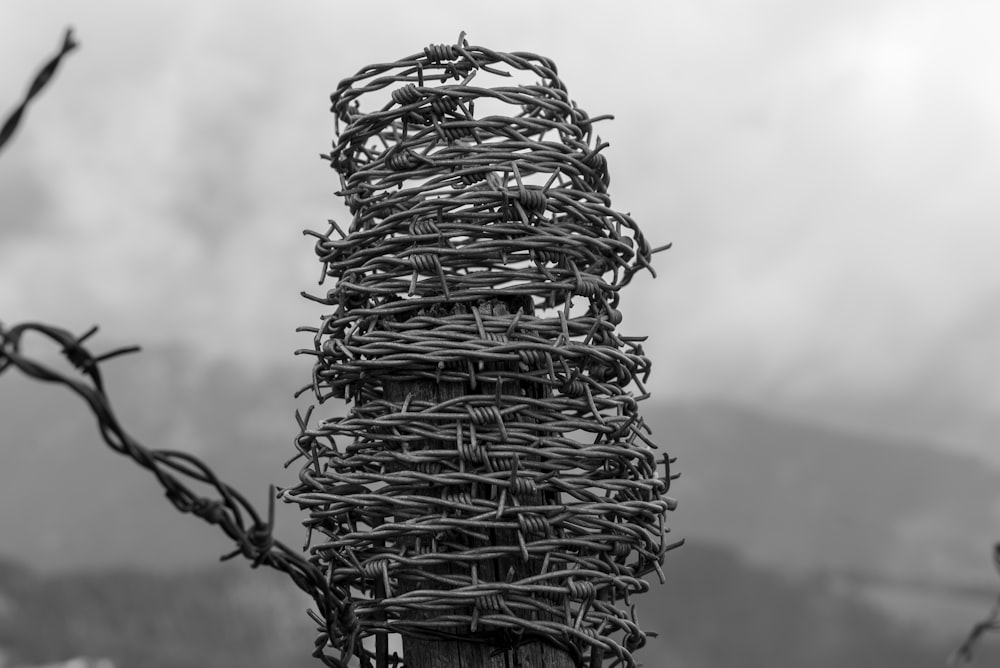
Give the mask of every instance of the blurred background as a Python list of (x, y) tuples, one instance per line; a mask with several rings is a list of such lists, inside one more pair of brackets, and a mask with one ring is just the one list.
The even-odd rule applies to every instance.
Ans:
[[(328, 217), (346, 223), (336, 175), (321, 158), (334, 138), (328, 98), (340, 80), (370, 63), (395, 60), (467, 32), (471, 43), (502, 51), (532, 51), (554, 59), (573, 99), (591, 115), (615, 114), (598, 127), (609, 148), (612, 201), (638, 221), (654, 245), (675, 244), (656, 258), (657, 279), (642, 275), (624, 292), (624, 334), (647, 335), (654, 371), (644, 412), (661, 447), (678, 458), (672, 533), (688, 543), (666, 557), (667, 582), (638, 601), (643, 626), (660, 633), (639, 655), (646, 666), (939, 666), (989, 607), (998, 585), (990, 548), (1000, 534), (1000, 450), (992, 441), (1000, 420), (1000, 325), (996, 175), (1000, 164), (1000, 52), (995, 37), (1000, 5), (982, 0), (574, 2), (402, 3), (6, 0), (0, 7), (0, 118), (13, 109), (70, 24), (81, 44), (30, 109), (0, 159), (0, 322), (38, 320), (79, 331), (100, 323), (95, 352), (138, 342), (145, 352), (106, 364), (109, 392), (126, 426), (149, 446), (195, 452), (263, 508), (269, 483), (291, 484), (298, 467), (281, 468), (293, 454), (295, 391), (310, 382), (310, 361), (292, 354), (312, 341), (294, 328), (318, 323), (324, 309), (298, 295), (315, 289), (320, 269), (303, 229), (324, 230)], [(232, 548), (220, 532), (175, 512), (151, 476), (105, 449), (84, 406), (63, 389), (30, 381), (11, 371), (0, 377), (0, 666), (40, 665), (80, 656), (107, 657), (118, 666), (309, 666), (313, 633), (304, 598), (283, 577), (215, 561)], [(283, 508), (277, 534), (293, 546), (305, 541), (296, 509)], [(1000, 639), (985, 638), (976, 663), (996, 666)]]

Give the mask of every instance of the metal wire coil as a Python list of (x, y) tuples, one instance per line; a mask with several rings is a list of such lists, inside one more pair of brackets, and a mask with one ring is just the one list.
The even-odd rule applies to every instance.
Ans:
[[(304, 425), (295, 445), (305, 459), (298, 486), (281, 495), (310, 513), (306, 525), (320, 537), (309, 553), (350, 607), (352, 627), (340, 629), (362, 664), (381, 658), (363, 643), (373, 634), (397, 633), (420, 638), (459, 637), (498, 645), (534, 639), (560, 646), (580, 662), (610, 656), (616, 665), (635, 666), (632, 653), (647, 640), (631, 612), (616, 605), (649, 588), (642, 576), (659, 571), (667, 549), (665, 515), (676, 503), (666, 496), (672, 477), (667, 456), (660, 458), (638, 409), (650, 367), (639, 339), (619, 335), (618, 293), (638, 270), (649, 269), (653, 251), (632, 218), (611, 208), (604, 144), (593, 132), (594, 121), (570, 100), (552, 62), (534, 54), (493, 52), (461, 40), (455, 45), (434, 45), (398, 62), (370, 66), (342, 82), (331, 98), (339, 135), (328, 160), (341, 176), (340, 192), (354, 218), (346, 232), (333, 222), (326, 233), (312, 232), (325, 277), (336, 279), (335, 288), (313, 299), (334, 309), (313, 332), (315, 363), (312, 388), (319, 402), (338, 397), (351, 403), (349, 414)], [(431, 400), (420, 394), (429, 387), (453, 396)]]

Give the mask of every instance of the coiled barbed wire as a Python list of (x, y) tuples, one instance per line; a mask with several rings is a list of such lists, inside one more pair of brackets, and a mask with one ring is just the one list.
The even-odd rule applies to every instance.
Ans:
[(468, 44), (462, 36), (457, 45), (433, 45), (400, 61), (369, 66), (341, 82), (331, 99), (339, 136), (327, 158), (341, 176), (340, 192), (354, 218), (346, 232), (333, 220), (327, 233), (309, 232), (333, 289), (313, 299), (334, 309), (313, 332), (315, 364), (311, 387), (319, 403), (338, 397), (352, 404), (348, 414), (305, 425), (295, 445), (305, 460), (298, 485), (281, 496), (310, 513), (306, 525), (322, 538), (310, 551), (331, 582), (348, 593), (353, 627), (340, 629), (363, 662), (386, 660), (362, 641), (392, 632), (415, 638), (457, 638), (500, 646), (539, 639), (596, 666), (607, 653), (617, 665), (635, 666), (632, 653), (647, 640), (632, 610), (617, 605), (649, 587), (641, 577), (660, 570), (668, 545), (664, 515), (676, 505), (668, 496), (671, 459), (654, 455), (656, 447), (638, 409), (650, 368), (639, 338), (619, 335), (619, 290), (651, 262), (652, 250), (632, 218), (611, 208), (607, 164), (591, 118), (570, 99), (552, 61), (530, 53), (503, 53)]

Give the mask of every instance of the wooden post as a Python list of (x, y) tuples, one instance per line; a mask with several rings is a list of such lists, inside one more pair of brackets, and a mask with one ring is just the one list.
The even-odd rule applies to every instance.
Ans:
[[(403, 637), (404, 658), (408, 668), (511, 668), (515, 666), (526, 668), (572, 668), (575, 662), (567, 651), (549, 644), (535, 641), (504, 648), (479, 642), (455, 640), (429, 640), (413, 637)], [(385, 382), (386, 400), (401, 404), (407, 401), (423, 401), (435, 404), (470, 393), (471, 388), (465, 383), (418, 380)], [(541, 559), (532, 559), (525, 563), (518, 559), (494, 559), (483, 577), (500, 583), (512, 572), (517, 579), (536, 574), (541, 565)], [(520, 309), (531, 308), (530, 299), (514, 305), (511, 299), (493, 299), (457, 307), (462, 310), (475, 309), (483, 316), (512, 316)], [(494, 544), (517, 545), (516, 532), (492, 529), (490, 534)], [(434, 570), (438, 574), (462, 576), (468, 574), (468, 569), (451, 562)], [(499, 395), (517, 396), (520, 389), (517, 383), (502, 380)], [(484, 377), (500, 366), (494, 363), (483, 368)], [(480, 381), (493, 387), (481, 388), (479, 392), (496, 391), (495, 385), (487, 381)], [(452, 631), (458, 635), (469, 632), (468, 628), (456, 628)]]

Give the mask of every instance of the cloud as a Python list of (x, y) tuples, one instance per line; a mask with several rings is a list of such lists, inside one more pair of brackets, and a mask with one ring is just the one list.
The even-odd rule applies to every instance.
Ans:
[(38, 171), (31, 169), (18, 169), (6, 161), (0, 168), (0, 202), (4, 203), (3, 223), (0, 227), (0, 244), (9, 244), (27, 236), (37, 235), (49, 231), (48, 225), (49, 203), (50, 199), (49, 188)]
[(308, 342), (290, 332), (298, 324), (315, 324), (322, 310), (295, 296), (314, 285), (320, 269), (300, 229), (322, 229), (327, 217), (347, 218), (334, 196), (338, 178), (317, 157), (333, 140), (327, 97), (338, 81), (368, 63), (398, 58), (467, 30), (473, 42), (506, 50), (532, 50), (555, 58), (574, 98), (592, 114), (615, 113), (618, 120), (604, 124), (615, 205), (633, 214), (656, 245), (674, 241), (674, 249), (658, 257), (659, 280), (638, 279), (624, 295), (627, 333), (651, 335), (648, 349), (655, 362), (653, 390), (669, 396), (720, 395), (889, 428), (908, 423), (907, 410), (935, 416), (955, 434), (972, 419), (984, 425), (1000, 415), (995, 386), (976, 363), (992, 359), (995, 323), (976, 314), (990, 310), (1000, 282), (995, 263), (997, 203), (992, 182), (998, 164), (1000, 93), (988, 84), (999, 62), (988, 27), (998, 11), (972, 2), (944, 10), (934, 3), (854, 2), (819, 5), (772, 0), (762, 3), (578, 4), (570, 11), (560, 5), (507, 4), (504, 13), (466, 3), (397, 5), (390, 16), (363, 3), (276, 5), (146, 3), (140, 11), (123, 2), (65, 3), (43, 14), (25, 2), (6, 10), (18, 33), (5, 35), (0, 84), (18, 91), (38, 54), (72, 20), (83, 45), (29, 120), (30, 130), (0, 162), (3, 216), (16, 222), (4, 230), (0, 250), (0, 303), (5, 321), (29, 317), (88, 324), (93, 318), (134, 338), (185, 342), (212, 356), (251, 356), (262, 365), (286, 363), (290, 350)]
[(659, 390), (672, 396), (721, 395), (908, 434), (988, 442), (985, 435), (995, 420), (994, 384), (972, 370), (975, 359), (987, 364), (995, 338), (970, 323), (972, 315), (988, 309), (1000, 279), (993, 266), (998, 204), (986, 180), (998, 167), (997, 93), (984, 82), (998, 60), (980, 26), (988, 18), (963, 11), (943, 17), (927, 4), (915, 8), (889, 4), (790, 31), (763, 20), (701, 31), (680, 49), (686, 56), (650, 101), (642, 122), (626, 125), (624, 161), (614, 164), (613, 195), (656, 232), (676, 243), (659, 261), (660, 280), (627, 297), (631, 326), (648, 332)]

